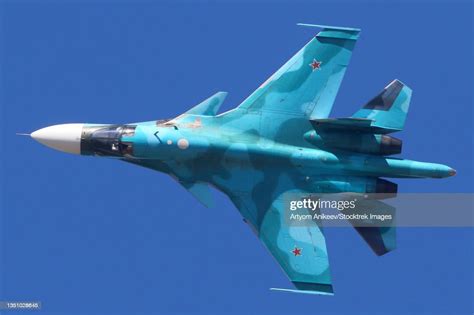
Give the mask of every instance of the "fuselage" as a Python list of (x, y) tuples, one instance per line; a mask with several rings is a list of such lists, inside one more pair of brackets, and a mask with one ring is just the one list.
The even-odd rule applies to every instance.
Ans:
[[(303, 140), (298, 146), (274, 141), (254, 132), (252, 128), (242, 129), (219, 116), (209, 117), (194, 115), (183, 115), (172, 120), (162, 121), (153, 121), (121, 125), (86, 124), (80, 125), (80, 136), (70, 141), (80, 141), (78, 150), (73, 153), (116, 158), (169, 174), (181, 181), (199, 181), (209, 183), (224, 191), (228, 189), (226, 185), (230, 177), (238, 177), (240, 182), (246, 182), (245, 177), (258, 176), (257, 169), (272, 169), (276, 172), (285, 171), (306, 180), (310, 185), (329, 183), (336, 191), (340, 189), (339, 185), (347, 185), (346, 178), (351, 177), (351, 190), (363, 192), (371, 191), (368, 186), (377, 187), (377, 177), (434, 178), (441, 178), (454, 175), (455, 171), (447, 166), (440, 164), (421, 162), (371, 154), (362, 154), (335, 149), (331, 150), (323, 149)], [(41, 129), (35, 136), (41, 142)], [(353, 178), (361, 178), (359, 186)], [(52, 136), (44, 134), (44, 140)], [(318, 189), (309, 186), (305, 190)]]

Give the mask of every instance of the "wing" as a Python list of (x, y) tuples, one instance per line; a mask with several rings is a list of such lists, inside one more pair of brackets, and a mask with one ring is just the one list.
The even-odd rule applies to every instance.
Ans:
[[(222, 189), (231, 199), (252, 229), (277, 261), (297, 289), (292, 291), (302, 293), (327, 294), (333, 294), (329, 263), (324, 232), (318, 221), (305, 220), (304, 225), (296, 225), (288, 223), (288, 196), (302, 196), (315, 193), (320, 194), (348, 192), (362, 193), (371, 192), (376, 185), (378, 179), (368, 178), (345, 177), (337, 179), (333, 177), (321, 177), (308, 181), (304, 176), (287, 171), (281, 171), (263, 166), (259, 169), (250, 174), (242, 172), (230, 177), (219, 184)], [(364, 226), (355, 228), (377, 254), (381, 255), (395, 248), (395, 237), (393, 229), (374, 226)], [(249, 178), (260, 178), (251, 183)], [(374, 201), (375, 208), (381, 204)]]
[(324, 118), (328, 117), (350, 59), (356, 41), (359, 35), (359, 29), (299, 24), (306, 26), (314, 26), (324, 28), (317, 35), (266, 81), (238, 107), (250, 111), (259, 111), (267, 113), (283, 113), (289, 116), (317, 118)]
[[(250, 194), (240, 193), (242, 194), (234, 194), (231, 198), (242, 214), (261, 216), (259, 224), (252, 220), (246, 220), (255, 231), (259, 238), (277, 261), (297, 289), (298, 290), (276, 289), (301, 293), (324, 294), (333, 295), (326, 243), (322, 229), (315, 222), (309, 223), (304, 226), (290, 226), (285, 218), (285, 202), (283, 194), (272, 200), (265, 198), (254, 199)], [(298, 190), (289, 190), (288, 193), (304, 193)]]

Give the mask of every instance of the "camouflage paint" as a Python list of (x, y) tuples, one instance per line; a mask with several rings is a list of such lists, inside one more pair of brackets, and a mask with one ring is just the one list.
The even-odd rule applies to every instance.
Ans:
[[(124, 161), (169, 174), (207, 206), (213, 204), (208, 185), (212, 186), (229, 196), (245, 220), (271, 253), (297, 288), (294, 292), (333, 294), (324, 232), (317, 222), (303, 227), (290, 226), (284, 222), (284, 195), (289, 193), (396, 192), (396, 185), (378, 177), (445, 177), (453, 174), (453, 170), (447, 166), (387, 157), (386, 154), (398, 153), (402, 143), (381, 136), (403, 128), (412, 91), (399, 81), (395, 81), (351, 118), (328, 119), (336, 95), (348, 64), (360, 30), (348, 28), (324, 27), (322, 31), (235, 109), (216, 115), (227, 93), (220, 92), (175, 119), (164, 121), (151, 121), (120, 126), (114, 125), (85, 125), (82, 135), (82, 154), (118, 157)], [(394, 230), (390, 228), (366, 227), (357, 229), (377, 254), (381, 255), (395, 248)], [(356, 137), (349, 141), (343, 141), (341, 137)], [(381, 145), (389, 146), (387, 150), (381, 149)]]

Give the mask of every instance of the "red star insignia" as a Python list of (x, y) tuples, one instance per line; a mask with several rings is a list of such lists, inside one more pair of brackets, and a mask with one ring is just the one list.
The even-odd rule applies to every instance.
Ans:
[(311, 67), (313, 71), (316, 70), (320, 69), (321, 67), (322, 62), (320, 61), (315, 60), (317, 59), (313, 59), (312, 63), (309, 64), (310, 68)]
[(291, 252), (295, 255), (293, 256), (301, 256), (301, 250), (303, 249), (295, 247)]

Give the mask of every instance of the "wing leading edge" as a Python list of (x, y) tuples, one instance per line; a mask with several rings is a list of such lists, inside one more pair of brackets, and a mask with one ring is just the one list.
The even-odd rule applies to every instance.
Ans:
[[(277, 261), (296, 288), (296, 290), (271, 288), (274, 290), (291, 291), (290, 292), (332, 295), (333, 293), (326, 243), (322, 228), (314, 222), (300, 226), (293, 226), (288, 223), (285, 218), (285, 204), (283, 195), (273, 200), (267, 209), (257, 209), (258, 206), (248, 194), (231, 198), (239, 209), (241, 213), (263, 213), (260, 226), (252, 226), (259, 238)], [(287, 193), (303, 193), (302, 191), (292, 190)]]
[[(288, 219), (288, 201), (302, 196), (313, 195), (337, 194), (350, 192), (352, 196), (369, 192), (371, 178), (345, 178), (344, 185), (338, 185), (337, 179), (328, 179), (330, 183), (324, 178), (315, 179), (311, 181), (301, 180), (297, 177), (272, 171), (270, 175), (264, 177), (262, 181), (256, 182), (249, 191), (231, 178), (225, 185), (225, 191), (253, 230), (282, 268), (296, 289), (273, 289), (277, 290), (304, 293), (332, 295), (333, 289), (330, 271), (327, 247), (324, 232), (320, 222), (315, 220), (305, 220), (304, 225), (291, 223)], [(377, 255), (383, 255), (396, 248), (396, 237), (394, 227), (379, 227), (376, 223), (359, 226), (354, 222), (349, 221)], [(394, 208), (376, 200), (367, 200), (359, 210), (370, 210), (374, 213), (394, 213)], [(339, 198), (346, 198), (350, 196), (342, 194)]]
[(318, 118), (327, 118), (330, 112), (335, 98), (350, 60), (355, 43), (359, 36), (359, 29), (312, 25), (308, 24), (299, 24), (305, 26), (323, 27), (321, 31), (286, 63), (242, 103), (239, 107), (251, 111), (284, 113), (291, 116), (300, 116), (313, 119)]

